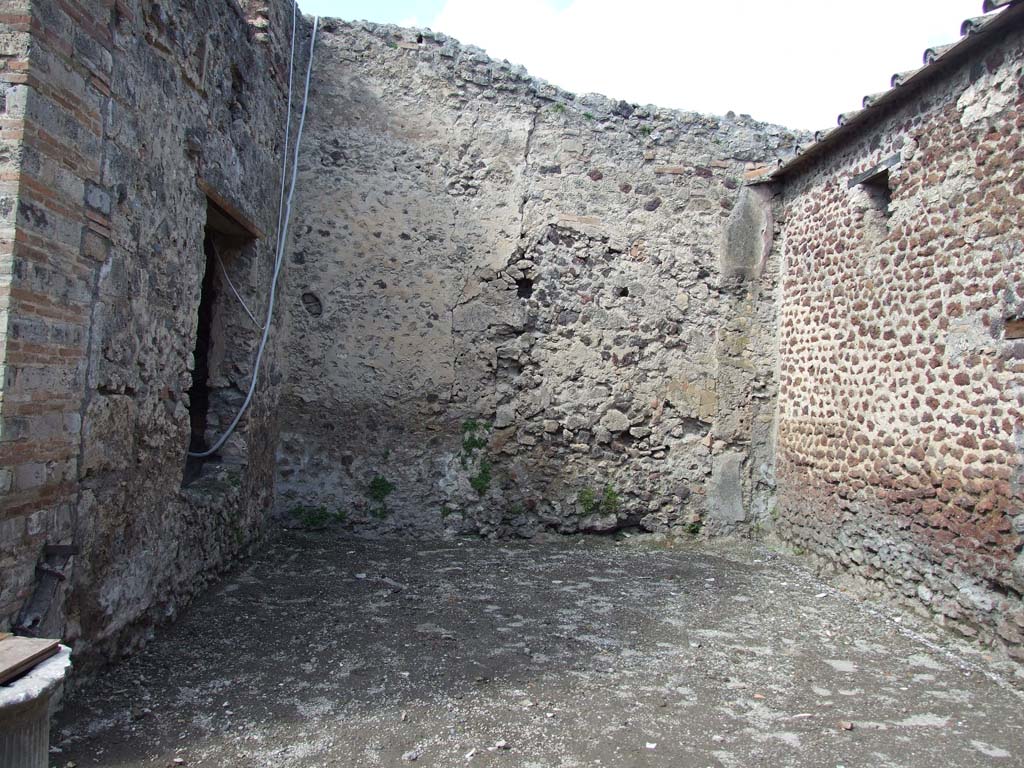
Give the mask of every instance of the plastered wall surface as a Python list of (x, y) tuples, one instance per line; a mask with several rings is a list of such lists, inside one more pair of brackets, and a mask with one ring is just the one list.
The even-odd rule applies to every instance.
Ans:
[[(319, 43), (308, 148), (304, 152), (289, 284), (291, 377), (286, 388), (278, 463), (279, 510), (297, 515), (326, 514), (382, 530), (453, 531), (530, 536), (542, 531), (610, 531), (629, 524), (651, 530), (731, 528), (751, 515), (757, 446), (766, 445), (772, 411), (757, 408), (759, 395), (770, 401), (775, 265), (733, 243), (734, 259), (755, 261), (750, 269), (723, 267), (726, 225), (735, 211), (745, 167), (785, 152), (797, 135), (741, 117), (714, 118), (569, 95), (442, 36), (328, 20)], [(707, 499), (712, 477), (722, 490), (722, 501)]]
[[(785, 270), (780, 315), (780, 361), (777, 466), (779, 488), (778, 531), (829, 567), (848, 573), (863, 587), (894, 596), (968, 636), (1003, 642), (1020, 659), (1024, 628), (1024, 586), (1022, 477), (1024, 344), (1012, 328), (1024, 310), (1022, 145), (1022, 40), (1017, 31), (809, 170), (787, 181), (780, 241)], [(863, 185), (849, 186), (849, 179), (894, 155), (899, 159), (889, 176), (891, 206), (878, 205)]]

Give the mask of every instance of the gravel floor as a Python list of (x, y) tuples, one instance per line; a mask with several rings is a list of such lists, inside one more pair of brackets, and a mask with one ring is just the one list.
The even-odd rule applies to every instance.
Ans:
[(1024, 697), (995, 665), (928, 625), (857, 602), (812, 576), (791, 560), (760, 546), (675, 544), (657, 537), (566, 539), (544, 543), (358, 540), (325, 531), (286, 533), (205, 596), (145, 650), (72, 697), (54, 725), (54, 766), (484, 766), (547, 768), (578, 766), (846, 766), (1024, 766)]

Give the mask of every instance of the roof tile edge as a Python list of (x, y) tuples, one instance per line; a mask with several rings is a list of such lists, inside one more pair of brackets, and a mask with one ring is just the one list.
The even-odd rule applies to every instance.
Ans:
[(1008, 27), (1016, 21), (1024, 22), (1024, 0), (984, 0), (983, 11), (989, 15), (965, 20), (961, 28), (961, 39), (955, 43), (926, 49), (924, 56), (924, 65), (916, 70), (893, 75), (891, 89), (864, 97), (864, 108), (841, 114), (837, 120), (838, 127), (815, 132), (815, 142), (800, 148), (795, 156), (784, 162), (780, 162), (772, 173), (764, 173), (748, 180), (752, 185), (778, 180), (807, 163), (833, 144), (854, 131), (880, 113), (883, 107), (896, 103), (911, 89), (906, 86), (925, 83), (943, 69), (942, 65), (977, 48), (994, 33)]

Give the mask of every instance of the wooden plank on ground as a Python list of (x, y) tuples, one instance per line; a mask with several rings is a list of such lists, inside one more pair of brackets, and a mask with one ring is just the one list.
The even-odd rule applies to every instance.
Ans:
[(26, 672), (39, 663), (57, 652), (59, 640), (16, 637), (8, 637), (0, 641), (0, 685), (4, 684)]

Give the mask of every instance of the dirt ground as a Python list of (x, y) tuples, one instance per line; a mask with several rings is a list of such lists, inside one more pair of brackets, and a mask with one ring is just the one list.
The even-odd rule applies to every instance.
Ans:
[(810, 575), (792, 560), (760, 546), (673, 544), (657, 537), (568, 539), (538, 544), (467, 541), (372, 541), (324, 531), (286, 533), (204, 597), (138, 655), (72, 697), (54, 725), (52, 766), (68, 766), (504, 766), (521, 768), (765, 766), (1024, 766), (1024, 696), (986, 658), (925, 623), (850, 598)]

